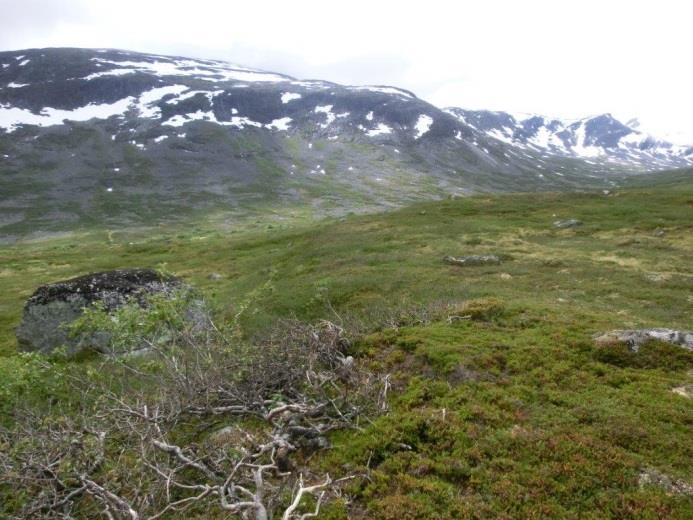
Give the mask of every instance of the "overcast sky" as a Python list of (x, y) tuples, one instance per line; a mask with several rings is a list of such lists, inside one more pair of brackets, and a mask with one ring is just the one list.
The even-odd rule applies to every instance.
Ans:
[(535, 113), (575, 119), (608, 111), (625, 120), (638, 116), (644, 129), (682, 143), (693, 143), (693, 33), (693, 1), (553, 0), (401, 1), (355, 0), (337, 2), (301, 0), (268, 1), (196, 0), (0, 0), (0, 50), (58, 46), (104, 47), (205, 58), (215, 58), (284, 73), (304, 79), (316, 78), (349, 84), (387, 84), (406, 88), (435, 105)]

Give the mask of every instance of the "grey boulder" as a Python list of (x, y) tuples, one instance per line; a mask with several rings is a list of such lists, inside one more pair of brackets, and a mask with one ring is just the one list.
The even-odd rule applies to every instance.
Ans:
[(583, 222), (579, 220), (575, 219), (568, 219), (566, 220), (558, 220), (553, 223), (554, 227), (561, 229), (573, 228), (575, 227), (582, 226)]
[(59, 347), (66, 347), (68, 354), (74, 354), (86, 348), (104, 351), (108, 348), (109, 338), (104, 334), (93, 334), (88, 337), (71, 337), (68, 329), (70, 324), (82, 315), (85, 309), (98, 302), (108, 312), (112, 312), (128, 302), (137, 302), (140, 306), (144, 306), (148, 297), (157, 294), (172, 295), (187, 286), (178, 278), (162, 274), (152, 269), (127, 269), (94, 273), (79, 277), (39, 287), (26, 303), (21, 322), (16, 331), (19, 349), (25, 351), (49, 353)]
[(688, 350), (693, 350), (693, 331), (683, 331), (661, 328), (654, 328), (650, 329), (616, 330), (597, 335), (594, 341), (599, 345), (606, 346), (618, 343), (626, 344), (632, 352), (638, 352), (641, 346), (649, 341), (656, 340), (665, 342), (680, 346)]

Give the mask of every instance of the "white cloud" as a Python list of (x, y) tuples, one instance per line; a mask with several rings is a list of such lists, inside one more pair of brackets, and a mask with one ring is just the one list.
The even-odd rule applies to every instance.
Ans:
[(405, 88), (438, 105), (540, 113), (565, 117), (578, 117), (607, 111), (624, 118), (639, 117), (646, 129), (693, 141), (693, 108), (688, 92), (693, 80), (689, 59), (693, 3), (670, 0), (656, 2), (615, 0), (551, 1), (547, 0), (466, 2), (430, 1), (423, 6), (416, 2), (359, 0), (336, 4), (307, 0), (260, 2), (130, 0), (115, 2), (30, 0), (33, 12), (45, 13), (36, 21), (26, 15), (25, 1), (21, 10), (10, 7), (16, 2), (0, 0), (0, 45), (5, 48), (57, 46), (114, 47), (151, 52), (221, 59), (305, 78), (320, 78), (348, 84), (389, 84)]

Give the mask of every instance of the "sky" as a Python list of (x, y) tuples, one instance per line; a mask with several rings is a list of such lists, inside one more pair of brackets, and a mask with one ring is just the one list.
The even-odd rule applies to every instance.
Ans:
[(693, 18), (693, 3), (688, 0), (629, 1), (613, 0), (526, 0), (426, 1), (352, 0), (345, 2), (302, 0), (281, 1), (185, 0), (0, 0), (0, 50), (63, 46), (113, 48), (152, 53), (227, 60), (239, 64), (288, 74), (303, 79), (317, 78), (345, 84), (384, 84), (405, 88), (439, 107), (455, 106), (573, 118), (609, 113), (624, 121), (639, 118), (642, 129), (680, 144), (693, 144), (693, 39), (690, 28)]

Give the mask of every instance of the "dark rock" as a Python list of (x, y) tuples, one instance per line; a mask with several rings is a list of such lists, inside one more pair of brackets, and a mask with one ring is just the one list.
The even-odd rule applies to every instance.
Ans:
[(553, 223), (554, 227), (561, 229), (573, 228), (575, 227), (582, 226), (583, 222), (576, 219), (569, 219), (565, 220), (558, 220)]
[(464, 266), (494, 265), (497, 265), (501, 263), (500, 257), (496, 255), (474, 255), (455, 257), (449, 255), (444, 257), (443, 261), (451, 265)]
[(665, 342), (680, 346), (688, 350), (693, 350), (693, 332), (659, 328), (652, 329), (628, 330), (616, 330), (597, 335), (594, 340), (598, 345), (606, 346), (614, 344), (626, 344), (632, 352), (638, 352), (641, 346), (649, 341), (656, 340)]
[(86, 348), (105, 349), (108, 344), (108, 336), (99, 335), (88, 338), (71, 338), (67, 326), (83, 314), (84, 309), (98, 302), (108, 312), (112, 312), (127, 302), (134, 301), (144, 307), (147, 297), (156, 294), (172, 294), (186, 286), (179, 278), (163, 275), (151, 269), (129, 269), (95, 273), (39, 287), (26, 303), (22, 320), (16, 332), (20, 350), (48, 353), (61, 346), (67, 347), (67, 354), (74, 354)]

